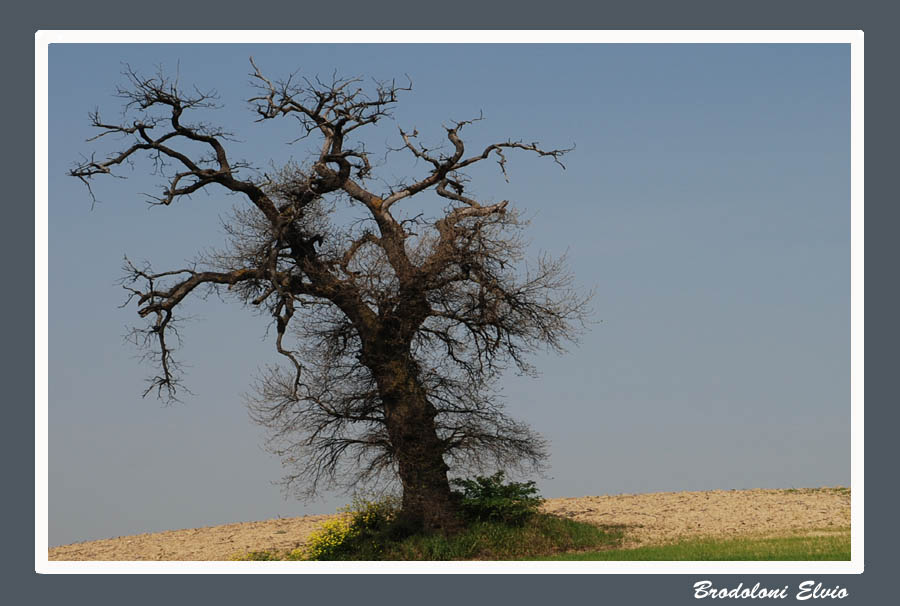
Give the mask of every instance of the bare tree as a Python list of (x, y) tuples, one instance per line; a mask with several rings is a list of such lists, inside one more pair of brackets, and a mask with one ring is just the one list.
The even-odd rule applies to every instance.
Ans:
[[(96, 111), (91, 120), (99, 135), (123, 137), (127, 144), (102, 160), (90, 157), (69, 172), (90, 187), (93, 176), (107, 175), (139, 154), (149, 154), (167, 181), (152, 203), (163, 205), (215, 185), (242, 196), (249, 204), (237, 207), (226, 227), (230, 243), (223, 250), (200, 257), (190, 268), (160, 272), (126, 261), (125, 286), (150, 324), (134, 333), (159, 364), (147, 390), (164, 399), (177, 398), (181, 378), (170, 341), (177, 306), (191, 294), (211, 287), (273, 316), (276, 349), (287, 361), (260, 376), (250, 403), (251, 417), (269, 430), (271, 450), (281, 456), (289, 472), (286, 482), (307, 496), (324, 487), (352, 487), (384, 478), (398, 479), (402, 487), (402, 516), (429, 529), (452, 527), (455, 519), (447, 473), (500, 468), (537, 469), (546, 455), (545, 442), (527, 426), (508, 417), (495, 390), (496, 379), (510, 366), (531, 374), (526, 355), (544, 347), (560, 351), (585, 325), (587, 298), (576, 291), (562, 259), (541, 258), (529, 269), (523, 266), (525, 222), (507, 201), (483, 205), (467, 191), (466, 168), (494, 158), (505, 178), (508, 150), (532, 152), (560, 164), (566, 149), (545, 150), (535, 143), (506, 140), (469, 154), (460, 134), (474, 119), (444, 125), (446, 142), (435, 150), (419, 143), (418, 132), (400, 129), (396, 151), (408, 154), (426, 169), (417, 179), (383, 186), (356, 131), (390, 116), (399, 94), (411, 86), (377, 81), (367, 88), (359, 78), (269, 80), (251, 60), (254, 95), (250, 101), (259, 121), (296, 117), (300, 137), (315, 141), (309, 161), (258, 174), (225, 153), (229, 135), (221, 129), (186, 121), (191, 110), (213, 107), (216, 94), (185, 90), (161, 72), (149, 78), (127, 69), (127, 85), (118, 90), (126, 105), (121, 123), (106, 123)], [(414, 216), (397, 211), (409, 200), (427, 190), (444, 199), (444, 206)], [(353, 221), (343, 221), (335, 205), (342, 200), (360, 212)]]

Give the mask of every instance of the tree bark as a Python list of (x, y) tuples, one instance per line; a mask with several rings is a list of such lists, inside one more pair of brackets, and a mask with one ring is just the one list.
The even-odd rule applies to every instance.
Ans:
[(435, 419), (437, 411), (427, 398), (425, 390), (418, 380), (415, 362), (408, 358), (393, 360), (380, 368), (376, 376), (384, 407), (385, 421), (397, 464), (403, 492), (400, 519), (412, 528), (428, 531), (450, 532), (459, 527), (460, 523), (452, 497), (447, 473), (449, 468), (442, 456), (446, 449), (437, 434)]

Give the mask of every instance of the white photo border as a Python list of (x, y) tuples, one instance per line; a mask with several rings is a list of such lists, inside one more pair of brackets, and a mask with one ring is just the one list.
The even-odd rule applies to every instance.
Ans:
[[(864, 567), (864, 121), (864, 33), (858, 30), (340, 30), (46, 30), (35, 33), (35, 571), (39, 573), (133, 573), (196, 574), (271, 573), (309, 574), (368, 573), (433, 574), (438, 573), (481, 574), (861, 574)], [(318, 44), (350, 39), (355, 43), (494, 43), (499, 44), (608, 43), (811, 43), (850, 44), (851, 54), (851, 499), (851, 561), (825, 562), (772, 561), (606, 562), (324, 562), (48, 561), (49, 488), (48, 363), (48, 202), (49, 45), (60, 43), (123, 43), (146, 44), (195, 43)]]

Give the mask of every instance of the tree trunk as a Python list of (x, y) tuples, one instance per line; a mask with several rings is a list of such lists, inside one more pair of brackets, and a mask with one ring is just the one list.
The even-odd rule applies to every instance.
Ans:
[(449, 468), (443, 459), (444, 447), (437, 434), (435, 422), (436, 410), (428, 400), (418, 380), (414, 362), (408, 359), (393, 362), (382, 368), (378, 382), (384, 407), (386, 425), (397, 464), (403, 492), (400, 518), (412, 528), (428, 531), (449, 532), (459, 527), (460, 523), (452, 500), (447, 472)]

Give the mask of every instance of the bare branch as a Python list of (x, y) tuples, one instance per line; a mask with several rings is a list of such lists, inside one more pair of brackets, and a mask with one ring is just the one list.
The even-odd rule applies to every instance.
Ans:
[[(576, 290), (563, 258), (541, 257), (533, 267), (523, 266), (526, 246), (521, 234), (526, 225), (509, 201), (481, 202), (468, 188), (467, 167), (494, 156), (506, 178), (506, 151), (517, 148), (559, 163), (569, 149), (549, 149), (508, 139), (467, 158), (462, 130), (483, 118), (448, 123), (442, 151), (419, 144), (417, 130), (401, 131), (402, 147), (425, 165), (427, 173), (393, 186), (385, 196), (368, 189), (379, 178), (362, 143), (354, 142), (357, 130), (390, 116), (400, 92), (410, 89), (393, 81), (365, 83), (361, 78), (303, 78), (294, 74), (280, 81), (266, 76), (251, 57), (252, 106), (258, 121), (290, 116), (311, 145), (308, 161), (273, 168), (254, 181), (238, 175), (248, 164), (231, 160), (225, 149), (230, 137), (221, 129), (188, 118), (217, 105), (216, 93), (182, 89), (178, 81), (160, 73), (146, 78), (127, 67), (126, 86), (117, 90), (130, 114), (117, 125), (91, 113), (95, 144), (123, 140), (105, 159), (85, 158), (69, 171), (91, 190), (92, 178), (112, 173), (138, 156), (148, 157), (165, 182), (162, 192), (150, 199), (163, 206), (216, 185), (240, 196), (231, 218), (224, 223), (228, 246), (205, 253), (186, 268), (160, 272), (125, 261), (123, 287), (146, 325), (129, 336), (158, 366), (144, 393), (174, 401), (182, 389), (180, 367), (173, 356), (178, 340), (176, 315), (189, 295), (214, 293), (234, 298), (275, 322), (274, 344), (286, 367), (267, 367), (248, 401), (252, 418), (269, 430), (269, 447), (287, 466), (286, 484), (308, 494), (326, 486), (356, 487), (361, 482), (397, 482), (404, 488), (403, 510), (438, 528), (451, 508), (447, 471), (540, 468), (547, 446), (530, 428), (510, 418), (492, 386), (507, 368), (533, 373), (529, 355), (547, 348), (557, 351), (576, 341), (588, 318), (590, 296)], [(409, 216), (392, 214), (395, 203), (428, 190), (446, 201), (446, 208)]]

